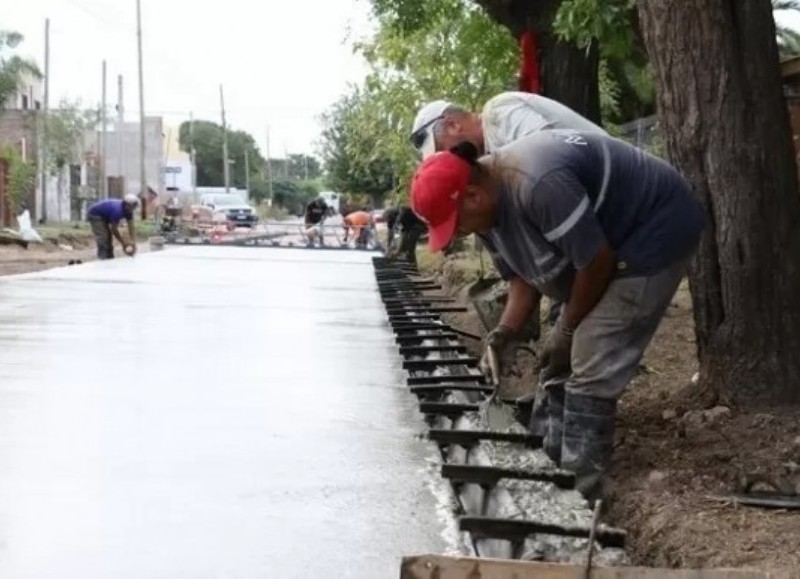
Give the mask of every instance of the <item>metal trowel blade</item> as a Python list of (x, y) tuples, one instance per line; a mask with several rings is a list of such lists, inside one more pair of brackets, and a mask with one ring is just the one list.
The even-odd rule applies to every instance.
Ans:
[(506, 430), (510, 428), (515, 421), (514, 410), (513, 406), (505, 403), (498, 397), (499, 377), (499, 366), (494, 349), (490, 347), (487, 350), (487, 354), (492, 376), (491, 381), (495, 389), (493, 393), (484, 401), (480, 403), (480, 407), (478, 413), (481, 420), (488, 425), (489, 430)]

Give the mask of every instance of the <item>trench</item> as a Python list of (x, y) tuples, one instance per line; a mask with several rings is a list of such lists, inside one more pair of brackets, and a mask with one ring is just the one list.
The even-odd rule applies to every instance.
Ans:
[[(376, 282), (408, 376), (407, 384), (416, 397), (427, 426), (426, 436), (437, 445), (441, 459), (439, 474), (449, 482), (457, 499), (456, 522), (471, 556), (583, 564), (587, 558), (593, 513), (588, 503), (574, 487), (574, 474), (557, 468), (541, 449), (542, 440), (517, 421), (502, 430), (491, 430), (480, 407), (492, 391), (478, 368), (478, 360), (470, 356), (458, 333), (441, 319), (441, 314), (466, 310), (438, 291), (442, 288), (434, 281), (421, 278), (416, 268), (410, 264), (373, 257)], [(625, 549), (626, 531), (600, 524), (595, 533), (594, 560), (597, 564), (617, 565), (629, 563)]]

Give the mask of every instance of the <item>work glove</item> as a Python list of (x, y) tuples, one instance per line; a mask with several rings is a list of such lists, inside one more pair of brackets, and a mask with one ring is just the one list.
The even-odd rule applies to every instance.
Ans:
[(571, 357), (572, 341), (574, 330), (563, 326), (560, 320), (555, 323), (550, 331), (539, 355), (539, 369), (542, 373), (542, 381), (558, 376), (569, 373), (571, 369)]
[(513, 370), (516, 357), (516, 349), (518, 345), (510, 328), (500, 325), (495, 328), (487, 334), (484, 340), (484, 353), (479, 364), (480, 371), (489, 379), (490, 383), (497, 385), (502, 376)]

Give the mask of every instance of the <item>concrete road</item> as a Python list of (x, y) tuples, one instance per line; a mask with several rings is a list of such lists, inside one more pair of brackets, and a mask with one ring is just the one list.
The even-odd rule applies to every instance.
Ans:
[(397, 577), (402, 554), (453, 551), (459, 544), (448, 508), (449, 492), (438, 476), (434, 448), (415, 436), (425, 429), (404, 381), (405, 376), (374, 285), (370, 255), (362, 252), (203, 247), (180, 249), (0, 279), (0, 576), (4, 579), (376, 578)]

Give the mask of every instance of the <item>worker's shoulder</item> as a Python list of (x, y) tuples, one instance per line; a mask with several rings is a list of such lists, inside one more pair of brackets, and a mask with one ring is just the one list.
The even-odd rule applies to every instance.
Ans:
[(487, 113), (500, 108), (515, 107), (520, 106), (537, 107), (552, 101), (547, 98), (537, 94), (514, 91), (507, 91), (496, 95), (487, 100), (483, 108), (483, 112)]

